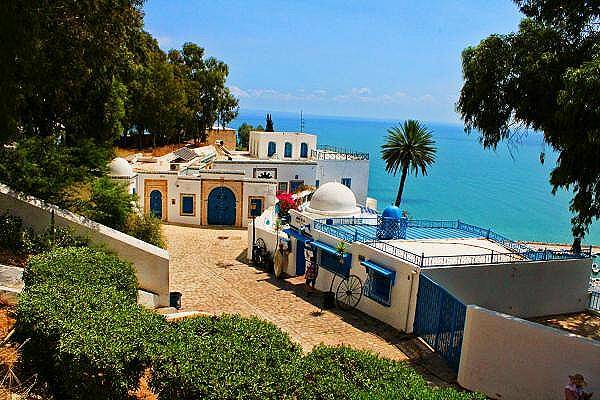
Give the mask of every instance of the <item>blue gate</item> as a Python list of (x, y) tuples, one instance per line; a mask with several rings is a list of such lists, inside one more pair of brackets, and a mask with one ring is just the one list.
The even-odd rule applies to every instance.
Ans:
[(152, 190), (150, 194), (150, 210), (157, 218), (162, 219), (162, 193), (158, 190)]
[(217, 187), (211, 191), (208, 197), (207, 221), (209, 225), (235, 225), (236, 221), (236, 202), (234, 193), (229, 189), (225, 187)]
[(460, 358), (466, 312), (466, 306), (439, 284), (421, 273), (419, 279), (419, 286), (414, 324), (413, 328), (415, 333), (425, 340), (432, 348), (448, 361), (454, 369), (458, 369)]

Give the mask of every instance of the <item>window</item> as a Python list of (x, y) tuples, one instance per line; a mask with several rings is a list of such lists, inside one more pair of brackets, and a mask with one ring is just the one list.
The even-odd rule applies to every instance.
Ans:
[(286, 142), (284, 146), (284, 157), (291, 158), (292, 156), (292, 145), (290, 142)]
[(287, 192), (288, 188), (288, 183), (286, 182), (279, 182), (278, 185), (278, 191)]
[(351, 254), (345, 253), (342, 264), (338, 254), (333, 247), (319, 241), (315, 241), (310, 244), (320, 250), (320, 254), (319, 265), (323, 268), (339, 275), (347, 277), (350, 273), (351, 263)]
[(391, 306), (391, 292), (395, 279), (395, 272), (377, 264), (367, 261), (362, 261), (361, 264), (367, 268), (367, 280), (363, 290), (365, 296), (383, 305), (387, 306)]
[(301, 143), (300, 152), (300, 157), (303, 158), (307, 158), (308, 156), (308, 147), (307, 143)]
[(253, 217), (253, 216), (257, 217), (261, 215), (263, 211), (264, 197), (253, 196), (249, 196), (248, 207), (248, 217)]
[(349, 188), (351, 188), (351, 178), (341, 178), (341, 184), (347, 186)]
[(276, 152), (276, 143), (271, 141), (271, 142), (268, 143), (268, 152), (267, 156), (269, 157), (273, 156)]
[(320, 185), (320, 180), (317, 179), (315, 182), (315, 186), (317, 189)]
[(304, 184), (304, 181), (302, 180), (291, 180), (290, 183), (289, 189), (291, 193), (295, 192), (300, 186)]
[(195, 195), (193, 194), (181, 194), (180, 197), (180, 215), (185, 216), (195, 216)]

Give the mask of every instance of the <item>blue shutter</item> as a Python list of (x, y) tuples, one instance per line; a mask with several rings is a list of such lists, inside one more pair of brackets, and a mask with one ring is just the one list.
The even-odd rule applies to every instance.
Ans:
[(269, 157), (276, 153), (276, 143), (274, 142), (269, 142), (268, 145), (268, 154), (267, 154)]
[(300, 156), (300, 157), (305, 158), (309, 157), (308, 156), (308, 145), (305, 143), (301, 143)]
[(182, 196), (182, 213), (185, 214), (193, 214), (194, 212), (194, 200), (193, 196)]
[(286, 142), (284, 148), (284, 157), (288, 157), (288, 158), (292, 157), (292, 144), (288, 142)]

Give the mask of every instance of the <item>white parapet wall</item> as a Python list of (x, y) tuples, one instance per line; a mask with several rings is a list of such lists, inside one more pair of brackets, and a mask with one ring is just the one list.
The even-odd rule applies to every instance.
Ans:
[(564, 387), (569, 381), (568, 376), (577, 373), (581, 374), (590, 382), (585, 391), (600, 393), (600, 342), (480, 307), (471, 305), (467, 309), (458, 379), (460, 385), (470, 390), (479, 391), (494, 399), (513, 400), (527, 400), (534, 399), (557, 400), (564, 399)]
[(560, 260), (533, 262), (520, 262), (505, 264), (475, 265), (451, 267), (426, 267), (422, 272), (429, 276), (466, 304), (475, 304), (501, 312), (525, 318), (582, 311), (586, 309), (589, 303), (588, 284), (591, 268), (591, 258), (582, 259)]
[(56, 225), (72, 227), (77, 234), (88, 238), (92, 244), (99, 245), (114, 253), (124, 260), (131, 262), (135, 267), (140, 289), (154, 293), (158, 296), (160, 306), (169, 306), (169, 255), (167, 251), (121, 232), (90, 220), (86, 218), (42, 201), (32, 196), (28, 196), (11, 190), (8, 186), (0, 184), (0, 212), (7, 210), (13, 215), (21, 218), (24, 224), (38, 231), (48, 228), (53, 211)]

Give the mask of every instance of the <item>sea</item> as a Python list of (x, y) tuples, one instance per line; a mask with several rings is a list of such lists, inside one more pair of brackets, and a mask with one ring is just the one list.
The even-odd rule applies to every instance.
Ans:
[[(476, 132), (465, 134), (463, 125), (422, 121), (432, 131), (437, 147), (437, 161), (429, 168), (427, 176), (408, 175), (406, 182), (401, 206), (413, 219), (428, 219), (459, 220), (478, 226), (491, 229), (509, 238), (516, 240), (561, 243), (568, 244), (574, 242), (571, 231), (569, 203), (573, 193), (559, 189), (554, 195), (548, 178), (556, 163), (558, 154), (543, 144), (541, 133), (529, 132), (521, 135), (510, 144), (501, 143), (496, 150), (483, 149)], [(326, 144), (370, 154), (370, 168), (368, 196), (376, 199), (379, 211), (393, 203), (396, 197), (400, 176), (386, 173), (385, 164), (381, 157), (381, 146), (384, 142), (387, 130), (404, 120), (383, 120), (303, 114), (302, 132), (317, 134), (317, 144)], [(275, 131), (301, 131), (300, 113), (271, 112)], [(265, 124), (266, 111), (240, 110), (238, 117), (228, 125), (236, 129), (244, 122), (254, 125)], [(583, 240), (584, 244), (600, 245), (600, 222), (595, 222)], [(540, 162), (540, 152), (545, 152), (545, 163)]]

